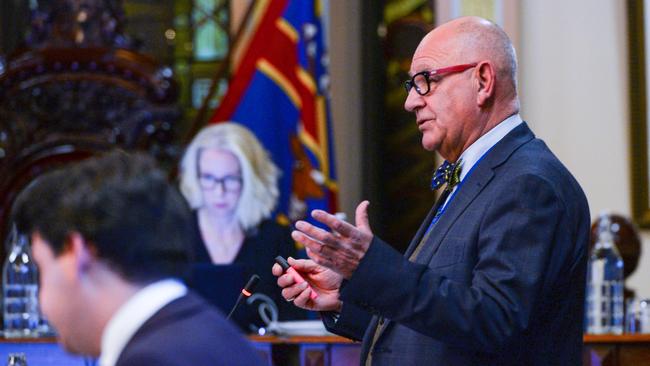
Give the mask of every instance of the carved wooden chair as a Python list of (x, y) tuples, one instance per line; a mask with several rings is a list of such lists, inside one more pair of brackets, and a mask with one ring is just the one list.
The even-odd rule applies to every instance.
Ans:
[[(123, 17), (121, 1), (79, 0), (57, 0), (43, 3), (32, 15), (32, 26), (24, 47), (15, 51), (0, 68), (0, 241), (5, 238), (10, 222), (11, 207), (17, 194), (33, 179), (44, 172), (68, 162), (87, 158), (115, 146), (130, 150), (136, 149), (149, 151), (164, 164), (172, 164), (179, 153), (179, 147), (174, 144), (174, 131), (181, 112), (176, 106), (177, 90), (171, 69), (132, 48), (130, 42), (121, 32)], [(4, 258), (6, 248), (0, 244), (0, 258)]]

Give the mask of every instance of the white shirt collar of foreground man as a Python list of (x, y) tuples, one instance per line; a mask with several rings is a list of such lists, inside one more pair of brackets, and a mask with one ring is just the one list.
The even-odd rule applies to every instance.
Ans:
[(107, 324), (102, 334), (101, 347), (101, 354), (99, 360), (99, 366), (114, 366), (125, 346), (140, 327), (157, 312), (172, 301), (185, 295), (188, 292), (186, 286), (177, 280), (171, 279), (167, 279), (152, 283), (139, 291), (120, 307)]

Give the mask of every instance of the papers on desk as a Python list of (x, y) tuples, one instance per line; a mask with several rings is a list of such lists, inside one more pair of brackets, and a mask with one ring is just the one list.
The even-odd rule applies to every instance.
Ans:
[(306, 320), (304, 321), (295, 321), (273, 322), (265, 329), (269, 332), (272, 332), (278, 335), (293, 336), (311, 336), (334, 335), (327, 331), (321, 320)]

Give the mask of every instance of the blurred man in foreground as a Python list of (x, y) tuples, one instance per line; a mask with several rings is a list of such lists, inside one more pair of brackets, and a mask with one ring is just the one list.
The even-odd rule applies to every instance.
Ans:
[(252, 347), (220, 314), (191, 292), (177, 279), (186, 271), (190, 213), (183, 199), (166, 181), (165, 176), (148, 156), (116, 151), (98, 158), (92, 158), (40, 176), (17, 199), (15, 217), (20, 230), (31, 234), (33, 255), (40, 272), (40, 304), (43, 312), (55, 328), (64, 347), (70, 352), (97, 357), (101, 366), (170, 365), (253, 365), (260, 364)]

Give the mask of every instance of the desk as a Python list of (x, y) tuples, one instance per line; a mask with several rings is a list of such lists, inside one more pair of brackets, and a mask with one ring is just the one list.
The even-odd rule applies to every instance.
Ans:
[[(251, 341), (260, 354), (270, 364), (296, 366), (358, 366), (360, 355), (360, 344), (338, 336), (295, 336), (289, 337), (267, 336), (248, 336)], [(584, 366), (650, 366), (650, 333), (640, 335), (585, 335), (583, 339), (585, 344), (583, 362)], [(56, 339), (52, 338), (20, 339), (8, 339), (0, 338), (0, 365), (5, 364), (9, 353), (16, 352), (26, 353), (29, 366), (76, 366), (93, 365), (87, 360), (67, 353), (56, 343)]]
[(650, 366), (650, 334), (625, 334), (623, 335), (585, 335), (583, 339), (585, 346), (583, 354), (583, 362), (584, 366)]
[[(267, 361), (269, 365), (303, 366), (358, 366), (360, 355), (360, 344), (338, 336), (300, 336), (288, 337), (266, 336), (248, 336), (253, 345), (260, 353), (261, 357)], [(4, 365), (10, 353), (26, 353), (28, 366), (85, 366), (94, 365), (93, 360), (69, 354), (58, 345), (55, 338), (38, 338), (10, 339), (0, 338), (0, 365)]]
[[(338, 336), (308, 337), (299, 337), (249, 336), (258, 349), (269, 362), (274, 361), (276, 365), (327, 366), (337, 366), (358, 365), (360, 356), (360, 344)], [(583, 366), (650, 366), (650, 334), (633, 335), (627, 334), (625, 335), (584, 335), (583, 340), (585, 345), (583, 353)]]
[(15, 339), (0, 338), (0, 365), (6, 365), (9, 353), (25, 353), (29, 366), (80, 366), (93, 365), (92, 360), (70, 354), (64, 351), (57, 343), (55, 338), (37, 338)]
[(359, 366), (361, 345), (346, 338), (333, 335), (327, 336), (292, 336), (288, 337), (270, 336), (249, 336), (249, 338), (262, 357), (271, 365), (306, 366)]

